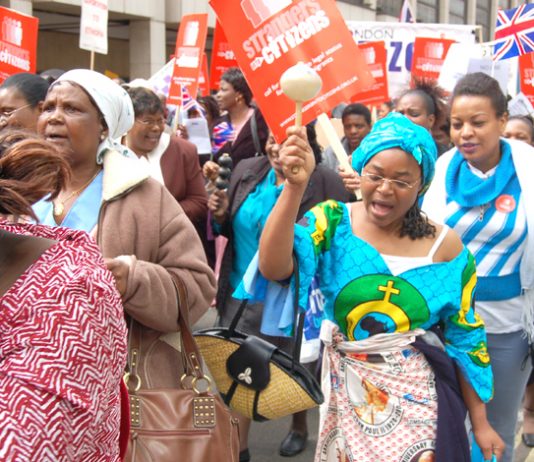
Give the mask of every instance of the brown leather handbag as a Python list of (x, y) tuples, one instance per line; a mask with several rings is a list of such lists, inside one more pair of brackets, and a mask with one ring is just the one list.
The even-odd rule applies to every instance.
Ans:
[(179, 460), (195, 462), (214, 461), (237, 462), (239, 458), (239, 441), (237, 420), (233, 418), (218, 394), (210, 392), (211, 382), (208, 376), (204, 374), (197, 346), (189, 328), (185, 291), (181, 282), (173, 278), (178, 297), (180, 310), (181, 350), (186, 372), (181, 380), (181, 388), (169, 388), (143, 389), (137, 370), (140, 354), (139, 348), (142, 332), (138, 329), (130, 333), (129, 358), (128, 372), (125, 379), (129, 391), (130, 405), (130, 439), (125, 461), (130, 462), (175, 462)]

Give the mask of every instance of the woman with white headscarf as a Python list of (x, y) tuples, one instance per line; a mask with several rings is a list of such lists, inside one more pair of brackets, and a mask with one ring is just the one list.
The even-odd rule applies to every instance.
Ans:
[[(134, 155), (129, 156), (128, 149), (114, 141), (130, 129), (134, 121), (134, 113), (130, 97), (120, 86), (101, 74), (87, 70), (74, 70), (63, 74), (48, 92), (38, 124), (38, 132), (56, 146), (68, 159), (72, 169), (72, 178), (53, 202), (41, 201), (34, 206), (34, 210), (41, 223), (85, 230), (94, 236), (114, 277), (123, 302), (131, 332), (139, 333), (141, 355), (136, 369), (142, 388), (178, 387), (177, 379), (181, 376), (183, 369), (172, 333), (178, 332), (179, 303), (188, 307), (190, 323), (194, 323), (208, 308), (215, 292), (215, 278), (207, 264), (200, 240), (193, 226), (180, 206), (161, 184), (150, 178), (148, 165)], [(187, 289), (185, 298), (178, 301), (172, 278)]]

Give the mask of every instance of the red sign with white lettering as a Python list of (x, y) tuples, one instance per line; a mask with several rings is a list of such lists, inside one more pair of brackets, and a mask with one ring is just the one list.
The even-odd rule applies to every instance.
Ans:
[(412, 78), (417, 77), (438, 80), (444, 62), (450, 47), (456, 40), (440, 38), (432, 38), (416, 37), (414, 43), (414, 47), (412, 65)]
[(302, 124), (309, 123), (321, 113), (326, 113), (339, 103), (349, 101), (353, 95), (372, 86), (373, 80), (364, 59), (333, 0), (210, 0), (210, 4), (215, 11), (241, 69), (268, 124), (277, 140), (282, 142), (286, 137), (286, 129), (295, 123), (295, 103), (283, 94), (279, 81), (285, 71), (300, 61), (313, 68), (322, 79), (322, 89), (315, 98), (303, 104)]
[(213, 37), (213, 43), (210, 72), (210, 90), (218, 90), (222, 74), (229, 68), (238, 66), (234, 53), (230, 47), (230, 45), (219, 22), (217, 20)]
[(377, 106), (385, 102), (390, 100), (388, 88), (387, 59), (387, 52), (384, 41), (378, 41), (376, 42), (370, 42), (362, 43), (358, 45), (364, 56), (366, 62), (373, 77), (375, 82), (370, 89), (356, 94), (351, 99), (352, 102), (364, 104), (371, 106)]
[(519, 69), (520, 89), (523, 94), (528, 98), (530, 102), (534, 105), (534, 53), (530, 53), (519, 56)]
[(38, 27), (39, 22), (38, 18), (22, 14), (6, 8), (0, 7), (0, 22), (1, 26), (0, 47), (0, 83), (11, 75), (22, 72), (36, 73), (36, 59)]
[(178, 32), (177, 36), (175, 52), (175, 59), (168, 97), (167, 104), (172, 105), (181, 106), (181, 101), (182, 85), (186, 86), (190, 95), (196, 99), (207, 33), (207, 14), (192, 14), (183, 16)]

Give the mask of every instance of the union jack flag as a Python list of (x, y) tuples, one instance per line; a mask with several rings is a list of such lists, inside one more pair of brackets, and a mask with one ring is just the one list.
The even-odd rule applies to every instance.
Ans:
[(415, 21), (415, 17), (409, 0), (404, 0), (399, 17), (399, 22), (410, 23), (414, 23)]
[(493, 60), (499, 60), (506, 59), (534, 52), (534, 4), (524, 4), (514, 9), (504, 10), (497, 11), (497, 19), (495, 33), (495, 41), (493, 53)]
[(205, 111), (203, 107), (198, 103), (196, 99), (193, 99), (191, 95), (187, 86), (182, 84), (181, 88), (182, 92), (182, 104), (181, 111), (186, 113), (192, 109), (196, 109), (203, 118), (205, 118)]

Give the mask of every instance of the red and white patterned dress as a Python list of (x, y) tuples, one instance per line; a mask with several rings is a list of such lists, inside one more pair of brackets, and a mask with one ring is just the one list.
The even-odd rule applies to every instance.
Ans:
[(43, 237), (58, 241), (32, 264), (0, 300), (0, 460), (13, 462), (44, 461), (64, 462), (119, 461), (120, 399), (119, 386), (126, 360), (126, 329), (121, 301), (110, 272), (105, 268), (101, 254), (95, 242), (85, 233), (64, 228), (52, 228), (35, 225), (15, 225), (0, 221), (0, 228), (13, 233)]

